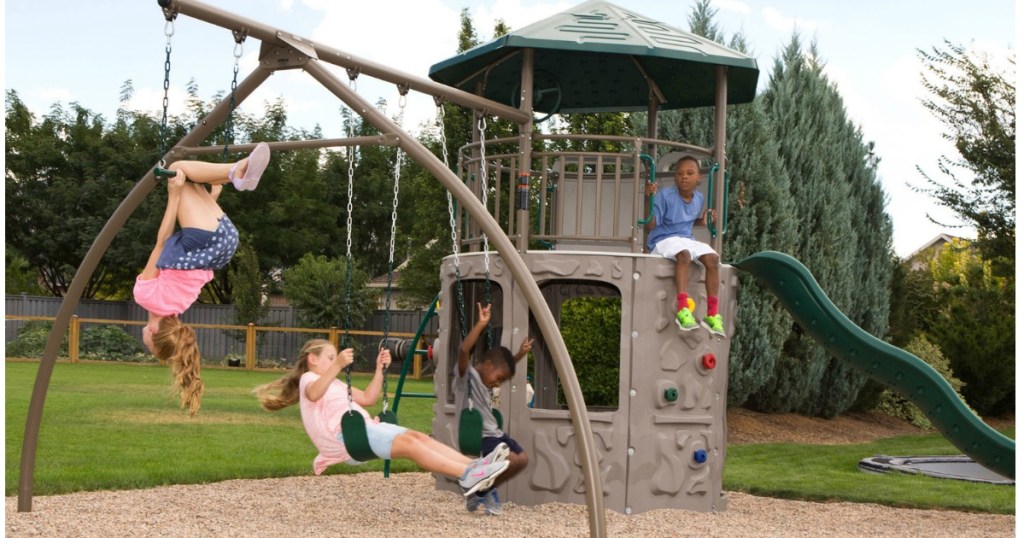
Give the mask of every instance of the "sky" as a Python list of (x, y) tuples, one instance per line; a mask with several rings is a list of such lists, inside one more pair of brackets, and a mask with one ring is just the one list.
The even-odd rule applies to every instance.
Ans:
[[(958, 224), (952, 214), (912, 188), (928, 185), (916, 167), (939, 179), (937, 163), (941, 155), (955, 156), (955, 148), (941, 137), (944, 127), (925, 110), (919, 100), (927, 96), (920, 82), (921, 64), (915, 51), (943, 46), (943, 39), (1003, 57), (1016, 45), (1014, 0), (870, 0), (863, 2), (823, 2), (819, 0), (713, 0), (718, 28), (727, 36), (742, 32), (760, 66), (762, 88), (780, 49), (797, 33), (805, 43), (815, 42), (828, 74), (842, 95), (850, 118), (861, 127), (866, 140), (875, 142), (881, 182), (888, 198), (888, 211), (894, 223), (894, 250), (901, 256), (908, 255), (941, 233), (973, 238), (974, 230), (933, 224), (928, 216), (949, 224)], [(74, 103), (113, 119), (123, 82), (130, 79), (135, 90), (129, 108), (154, 112), (161, 107), (166, 23), (155, 0), (107, 0), (100, 2), (61, 0), (5, 0), (4, 87), (15, 92), (36, 114), (45, 114), (54, 103)], [(468, 7), (481, 41), (490, 41), (495, 20), (502, 19), (514, 30), (557, 13), (581, 2), (554, 0), (381, 0), (366, 2), (328, 0), (206, 0), (208, 4), (416, 76), (426, 77), (430, 66), (456, 54), (460, 10)], [(183, 110), (186, 85), (193, 78), (204, 100), (230, 88), (235, 48), (230, 31), (181, 16), (173, 25), (170, 93), (171, 113)], [(291, 126), (311, 129), (319, 124), (325, 137), (341, 137), (340, 102), (306, 74), (294, 69), (277, 73), (241, 106), (243, 112), (258, 114), (267, 102), (283, 98)], [(619, 0), (617, 4), (685, 31), (693, 1)], [(413, 132), (434, 118), (433, 98), (412, 92), (405, 107), (405, 127)], [(356, 82), (358, 92), (371, 103), (385, 97), (391, 115), (398, 110), (398, 89), (365, 76)], [(256, 67), (260, 43), (252, 38), (242, 46), (239, 81)], [(345, 81), (344, 70), (330, 66)], [(743, 148), (726, 148), (732, 154)]]

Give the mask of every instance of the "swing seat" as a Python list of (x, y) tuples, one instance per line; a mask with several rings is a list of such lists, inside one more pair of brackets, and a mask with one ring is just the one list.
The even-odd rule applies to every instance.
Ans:
[(379, 458), (371, 449), (368, 439), (365, 419), (362, 414), (352, 411), (348, 411), (342, 415), (341, 426), (344, 439), (344, 443), (347, 451), (353, 459), (362, 462), (367, 462)]
[[(483, 421), (483, 416), (479, 410), (474, 408), (465, 408), (460, 415), (458, 441), (460, 452), (468, 456), (479, 457), (482, 455)], [(503, 417), (499, 410), (491, 408), (492, 414), (497, 422), (499, 430), (503, 427)]]
[(381, 423), (388, 423), (396, 425), (398, 424), (397, 416), (395, 412), (391, 410), (383, 410), (377, 415)]
[(482, 449), (483, 418), (481, 412), (477, 409), (466, 408), (460, 414), (458, 439), (460, 452), (468, 456), (479, 457)]

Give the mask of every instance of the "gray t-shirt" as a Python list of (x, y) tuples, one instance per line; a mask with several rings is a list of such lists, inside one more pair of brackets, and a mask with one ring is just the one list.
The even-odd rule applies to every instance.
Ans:
[(504, 434), (499, 428), (496, 420), (491, 410), (491, 391), (483, 383), (478, 372), (471, 364), (467, 366), (465, 375), (459, 376), (457, 360), (454, 367), (454, 393), (457, 412), (461, 414), (462, 410), (468, 408), (469, 398), (472, 398), (473, 408), (481, 412), (483, 419), (483, 437), (500, 437)]

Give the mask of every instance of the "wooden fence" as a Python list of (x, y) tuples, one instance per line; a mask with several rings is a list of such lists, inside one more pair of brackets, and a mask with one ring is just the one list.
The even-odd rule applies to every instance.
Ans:
[[(195, 330), (204, 360), (243, 359), (247, 367), (266, 366), (289, 367), (305, 340), (312, 338), (326, 338), (337, 344), (345, 333), (343, 329), (316, 329), (297, 327), (295, 311), (292, 307), (272, 307), (263, 325), (235, 325), (230, 323), (234, 318), (234, 305), (210, 305), (196, 304), (182, 315), (182, 320)], [(69, 353), (71, 360), (78, 360), (78, 344), (82, 329), (92, 324), (105, 324), (119, 326), (141, 342), (141, 330), (147, 319), (146, 312), (132, 301), (81, 301), (69, 328)], [(7, 295), (5, 306), (5, 341), (9, 342), (16, 338), (17, 330), (28, 320), (53, 320), (60, 305), (61, 298), (21, 295)], [(378, 345), (383, 334), (385, 311), (377, 311), (360, 329), (350, 331), (350, 345), (356, 349), (357, 359), (353, 366), (358, 371), (372, 371)], [(389, 317), (389, 338), (413, 338), (424, 313), (416, 311), (392, 311)], [(428, 322), (420, 348), (425, 348), (431, 344), (437, 333), (437, 317)], [(394, 365), (401, 361), (397, 356)], [(70, 345), (73, 338), (76, 345)]]

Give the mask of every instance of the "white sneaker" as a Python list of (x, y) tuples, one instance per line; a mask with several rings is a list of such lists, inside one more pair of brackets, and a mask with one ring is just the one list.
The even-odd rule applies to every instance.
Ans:
[(494, 463), (499, 463), (505, 461), (510, 453), (510, 449), (506, 443), (499, 443), (490, 453), (483, 457), (475, 459), (469, 464), (469, 468), (474, 468), (487, 465)]
[(504, 461), (497, 463), (493, 463), (476, 467), (468, 467), (463, 476), (459, 481), (459, 485), (463, 490), (463, 496), (468, 496), (481, 490), (491, 487), (497, 477), (507, 469), (509, 465), (509, 461)]

